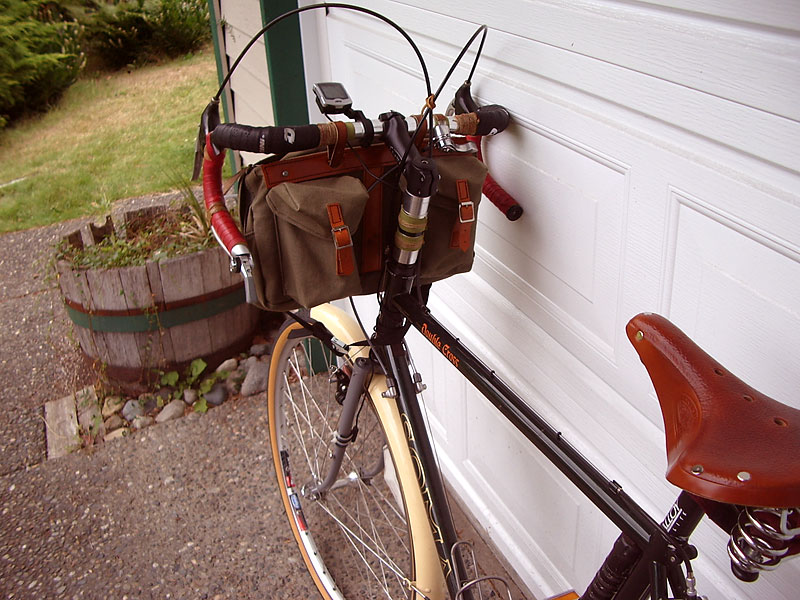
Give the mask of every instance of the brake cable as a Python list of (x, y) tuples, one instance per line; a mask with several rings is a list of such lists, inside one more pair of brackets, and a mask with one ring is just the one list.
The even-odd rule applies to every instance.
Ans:
[(313, 9), (330, 8), (338, 8), (356, 11), (375, 17), (389, 25), (399, 32), (411, 46), (419, 60), (426, 86), (427, 95), (431, 96), (431, 86), (427, 66), (421, 53), (415, 42), (405, 30), (392, 20), (377, 12), (363, 7), (341, 3), (320, 3), (294, 9), (274, 18), (252, 37), (239, 54), (223, 80), (213, 100), (218, 100), (231, 77), (245, 55), (262, 35), (282, 21), (290, 17)]

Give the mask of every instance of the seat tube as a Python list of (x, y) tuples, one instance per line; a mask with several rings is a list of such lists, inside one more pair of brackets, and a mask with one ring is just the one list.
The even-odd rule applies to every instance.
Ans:
[[(665, 548), (657, 538), (651, 538), (651, 543), (645, 548), (640, 548), (625, 535), (621, 535), (584, 594), (580, 600), (640, 600), (665, 597), (664, 588), (668, 580), (676, 597), (686, 597), (687, 583), (680, 567), (680, 561), (675, 564), (666, 563)], [(698, 524), (704, 514), (702, 509), (688, 492), (682, 491), (661, 523), (661, 527), (679, 544), (690, 560), (695, 557), (696, 551), (686, 542)]]

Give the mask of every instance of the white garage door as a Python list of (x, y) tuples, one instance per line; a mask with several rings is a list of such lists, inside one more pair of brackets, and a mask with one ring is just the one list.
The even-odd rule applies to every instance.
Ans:
[[(660, 410), (646, 374), (623, 332), (628, 319), (642, 310), (666, 314), (732, 371), (771, 396), (799, 408), (800, 370), (800, 174), (800, 5), (792, 0), (760, 2), (710, 0), (486, 2), (467, 0), (369, 2), (408, 29), (424, 51), (436, 83), (478, 23), (492, 28), (473, 86), (479, 102), (507, 105), (515, 120), (509, 132), (485, 144), (491, 173), (525, 206), (525, 217), (511, 224), (487, 203), (481, 211), (475, 271), (435, 286), (430, 306), (597, 465), (660, 520), (677, 493), (663, 478), (666, 464)], [(567, 587), (584, 588), (617, 535), (612, 525), (530, 448), (417, 337), (414, 343), (417, 362), (426, 377), (433, 425), (451, 482), (534, 593), (543, 597)], [(386, 26), (363, 16), (333, 10), (327, 15), (303, 20), (306, 65), (315, 65), (317, 78), (343, 81), (358, 107), (371, 115), (390, 109), (418, 113), (426, 95), (413, 53)], [(729, 573), (724, 534), (708, 524), (698, 531), (700, 591), (713, 599), (796, 599), (800, 564), (790, 562), (753, 585), (739, 584)], [(443, 99), (467, 76), (463, 65)]]

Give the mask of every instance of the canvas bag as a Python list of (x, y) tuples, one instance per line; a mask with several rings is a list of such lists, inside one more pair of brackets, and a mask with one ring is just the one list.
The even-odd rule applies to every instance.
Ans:
[(420, 283), (427, 284), (471, 270), (474, 258), (474, 249), (478, 207), (482, 197), (482, 187), (488, 170), (483, 162), (470, 155), (446, 155), (435, 159), (440, 177), (437, 193), (431, 198), (424, 244), (420, 252)]
[[(239, 188), (239, 205), (243, 228), (254, 258), (254, 275), (260, 306), (269, 310), (282, 311), (311, 306), (346, 296), (375, 293), (381, 285), (383, 260), (397, 227), (397, 215), (401, 200), (393, 156), (382, 143), (368, 148), (347, 149), (340, 164), (334, 168), (329, 166), (326, 153), (309, 154), (249, 167)], [(442, 155), (435, 158), (440, 174), (439, 191), (431, 200), (425, 242), (420, 253), (420, 282), (430, 283), (471, 269), (474, 255), (475, 220), (462, 223), (464, 216), (476, 217), (487, 167), (472, 155)], [(339, 203), (352, 240), (353, 273), (346, 275), (336, 274), (336, 251), (327, 206), (332, 203)], [(375, 185), (377, 176), (385, 182)]]
[(266, 200), (274, 215), (284, 292), (302, 306), (310, 307), (332, 300), (362, 293), (361, 281), (357, 264), (354, 237), (358, 230), (369, 195), (361, 181), (351, 176), (343, 175), (299, 183), (282, 183), (269, 191)]

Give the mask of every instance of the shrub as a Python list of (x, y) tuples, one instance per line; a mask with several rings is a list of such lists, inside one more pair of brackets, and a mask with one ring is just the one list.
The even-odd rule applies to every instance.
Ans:
[(55, 19), (60, 18), (59, 14), (50, 10), (50, 4), (16, 0), (0, 0), (0, 128), (10, 119), (28, 110), (42, 110), (50, 106), (68, 86), (74, 82), (84, 65), (85, 57), (80, 48), (81, 27), (75, 22), (63, 22)]
[(162, 52), (169, 56), (176, 56), (197, 50), (211, 39), (210, 20), (206, 0), (162, 0), (159, 6), (152, 11), (150, 21), (153, 28), (153, 49), (157, 52)]
[(107, 4), (96, 0), (95, 8), (84, 16), (87, 30), (87, 46), (96, 64), (107, 68), (116, 69), (188, 53), (196, 50), (211, 38), (208, 10), (205, 0), (163, 0), (147, 3), (142, 0), (122, 0), (114, 4)]
[(153, 31), (142, 0), (127, 1), (123, 0), (117, 4), (97, 3), (94, 10), (82, 17), (86, 28), (86, 48), (90, 55), (92, 66), (113, 69), (119, 69), (137, 63), (146, 62), (145, 54), (151, 43)]

